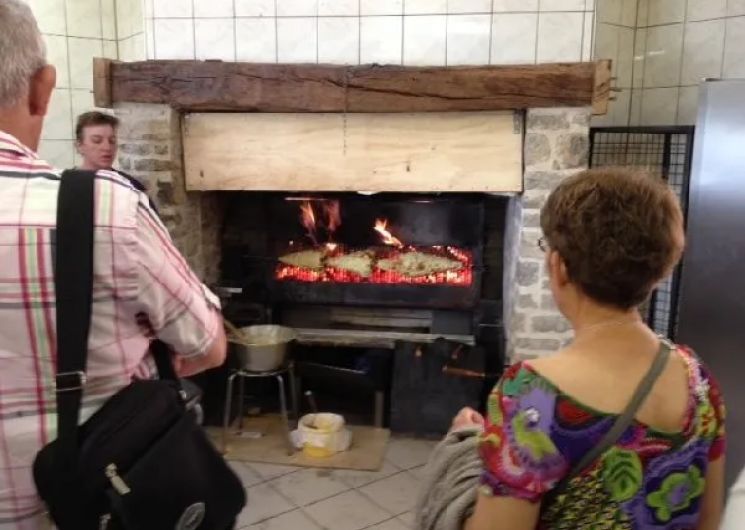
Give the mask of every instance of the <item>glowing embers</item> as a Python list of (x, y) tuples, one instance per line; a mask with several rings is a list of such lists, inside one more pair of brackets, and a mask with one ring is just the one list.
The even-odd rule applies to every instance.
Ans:
[[(275, 279), (288, 281), (338, 283), (405, 284), (432, 285), (471, 286), (473, 279), (473, 265), (471, 252), (454, 247), (418, 247), (408, 246), (400, 248), (379, 247), (347, 252), (338, 246), (332, 251), (321, 249), (307, 249), (289, 253), (281, 257), (275, 272)], [(310, 256), (308, 263), (290, 264), (298, 256), (302, 259)], [(369, 258), (369, 269), (366, 262)]]

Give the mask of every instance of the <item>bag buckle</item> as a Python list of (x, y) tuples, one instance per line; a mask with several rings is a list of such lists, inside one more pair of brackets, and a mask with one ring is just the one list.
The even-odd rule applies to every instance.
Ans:
[(61, 372), (56, 375), (56, 392), (58, 393), (82, 390), (87, 381), (87, 376), (85, 372), (81, 371), (74, 371), (70, 372)]

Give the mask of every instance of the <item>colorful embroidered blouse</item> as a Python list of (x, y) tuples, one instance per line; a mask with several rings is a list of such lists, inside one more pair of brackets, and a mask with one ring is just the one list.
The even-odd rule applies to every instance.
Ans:
[[(579, 476), (571, 480), (564, 493), (543, 504), (538, 530), (610, 529), (615, 530), (688, 530), (696, 527), (708, 464), (724, 453), (724, 408), (717, 384), (691, 351), (678, 348), (688, 367), (690, 400), (683, 430), (677, 433), (660, 432), (638, 421), (631, 425), (617, 443)], [(540, 375), (527, 363), (519, 363), (509, 368), (490, 396), (486, 429), (480, 444), (480, 451), (485, 464), (482, 485), (484, 493), (538, 501), (564, 477), (610, 428), (617, 416), (594, 410), (563, 393), (547, 379)]]

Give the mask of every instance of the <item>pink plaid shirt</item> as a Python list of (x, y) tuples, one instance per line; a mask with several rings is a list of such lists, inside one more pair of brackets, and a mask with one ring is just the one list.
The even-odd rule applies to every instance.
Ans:
[[(51, 245), (55, 228), (59, 173), (14, 138), (0, 130), (0, 304), (0, 530), (32, 530), (48, 527), (44, 507), (36, 493), (30, 468), (38, 450), (56, 436), (55, 393), (55, 296)], [(154, 363), (147, 353), (152, 333), (185, 357), (202, 355), (214, 341), (220, 324), (218, 301), (196, 277), (174, 246), (164, 226), (148, 205), (147, 197), (114, 172), (98, 172), (95, 189), (95, 239), (93, 305), (87, 369), (88, 375), (80, 421), (85, 421), (111, 396), (136, 377), (151, 377)]]

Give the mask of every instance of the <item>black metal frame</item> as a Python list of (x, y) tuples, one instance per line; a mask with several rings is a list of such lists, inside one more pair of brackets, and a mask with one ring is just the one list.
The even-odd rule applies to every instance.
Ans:
[[(643, 167), (649, 170), (658, 170), (679, 196), (685, 219), (687, 218), (694, 131), (694, 126), (644, 127), (593, 127), (590, 131), (590, 167), (614, 166)], [(678, 311), (682, 264), (679, 264), (668, 281), (663, 282), (650, 298), (647, 316), (648, 323), (658, 332), (674, 340), (677, 329)]]

